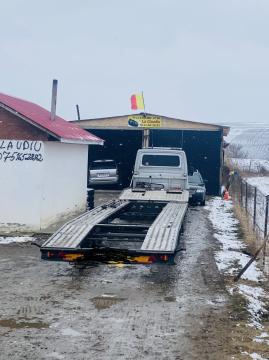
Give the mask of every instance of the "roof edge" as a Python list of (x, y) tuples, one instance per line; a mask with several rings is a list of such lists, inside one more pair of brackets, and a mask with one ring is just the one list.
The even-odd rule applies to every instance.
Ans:
[(196, 123), (194, 124), (200, 123), (204, 125), (214, 126), (225, 129), (230, 129), (230, 127), (218, 124), (201, 122), (200, 121), (186, 120), (188, 119), (177, 118), (163, 115), (148, 113), (139, 112), (141, 113), (129, 114), (116, 116), (112, 116), (95, 118), (91, 118), (76, 120), (71, 120), (72, 123), (80, 123), (84, 121), (91, 121), (106, 120), (104, 119), (110, 120), (116, 118), (123, 118), (134, 115), (143, 115), (143, 114), (151, 116), (157, 116), (166, 118), (174, 120), (183, 121), (191, 123)]

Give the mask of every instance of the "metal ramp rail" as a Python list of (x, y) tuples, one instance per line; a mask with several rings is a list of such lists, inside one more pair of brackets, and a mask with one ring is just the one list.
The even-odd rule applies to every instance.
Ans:
[(185, 214), (187, 210), (188, 204), (172, 202), (166, 205), (150, 227), (144, 240), (141, 247), (141, 252), (150, 253), (173, 253), (176, 251), (178, 240)]
[(94, 226), (103, 221), (114, 213), (117, 212), (125, 207), (129, 204), (129, 201), (119, 200), (113, 201), (97, 207), (68, 222), (64, 225), (57, 231), (42, 245), (41, 249), (47, 248), (60, 249), (76, 249), (87, 235), (92, 230)]

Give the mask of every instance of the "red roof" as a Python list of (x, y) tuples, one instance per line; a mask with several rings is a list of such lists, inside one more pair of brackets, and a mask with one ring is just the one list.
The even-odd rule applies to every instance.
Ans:
[(69, 122), (65, 120), (58, 116), (55, 116), (55, 120), (50, 120), (50, 112), (38, 105), (31, 102), (14, 97), (1, 93), (0, 94), (0, 106), (1, 106), (14, 113), (15, 112), (17, 116), (20, 116), (30, 123), (34, 125), (55, 137), (62, 142), (76, 143), (87, 144), (103, 144), (103, 140), (81, 128), (77, 125)]

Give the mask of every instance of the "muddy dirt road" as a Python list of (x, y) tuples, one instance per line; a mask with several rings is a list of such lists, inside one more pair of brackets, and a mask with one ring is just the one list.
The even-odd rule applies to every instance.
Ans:
[(230, 358), (229, 335), (229, 298), (217, 270), (213, 256), (214, 249), (217, 245), (212, 237), (205, 209), (198, 207), (189, 209), (186, 219), (184, 233), (181, 240), (187, 249), (179, 255), (175, 266), (127, 266), (121, 267), (102, 265), (80, 269), (65, 263), (44, 262), (40, 260), (39, 249), (28, 244), (20, 245), (0, 245), (0, 291), (1, 295), (0, 312), (1, 359), (93, 359), (97, 360), (126, 359), (226, 359)]

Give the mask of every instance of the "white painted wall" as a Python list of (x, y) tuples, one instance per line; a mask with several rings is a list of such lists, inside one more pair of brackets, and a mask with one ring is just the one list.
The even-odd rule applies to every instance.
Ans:
[(44, 146), (43, 142), (7, 140), (0, 140), (0, 197), (1, 201), (0, 212), (0, 229), (3, 231), (39, 231), (40, 227), (40, 210), (41, 196), (43, 177), (44, 153)]
[(67, 144), (56, 142), (45, 142), (45, 149), (44, 153), (46, 161), (44, 163), (44, 173), (42, 195), (41, 218), (41, 228), (44, 229), (58, 222), (63, 221), (86, 210), (87, 182), (87, 172), (88, 150), (88, 145)]
[(65, 144), (57, 142), (52, 142), (5, 140), (0, 140), (0, 197), (1, 201), (0, 212), (0, 232), (25, 231), (43, 231), (58, 223), (82, 212), (86, 210), (87, 174), (87, 167), (88, 145), (83, 145)]

